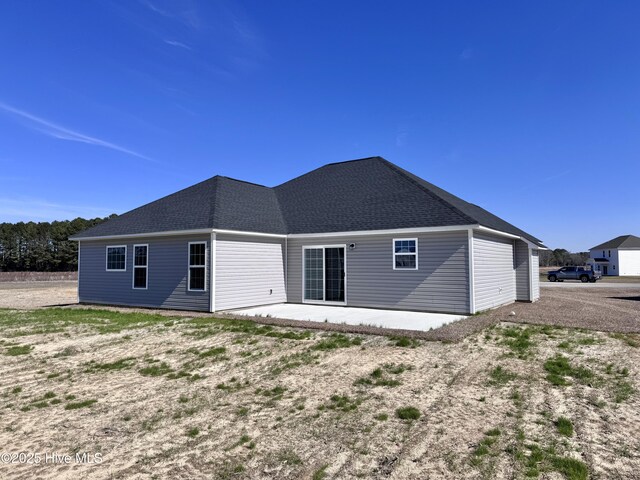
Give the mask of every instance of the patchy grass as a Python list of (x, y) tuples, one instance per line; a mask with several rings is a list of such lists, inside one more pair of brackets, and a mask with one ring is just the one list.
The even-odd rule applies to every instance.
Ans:
[(332, 333), (326, 335), (318, 342), (311, 347), (314, 350), (332, 350), (340, 348), (348, 348), (348, 347), (361, 345), (362, 341), (362, 337), (353, 337), (338, 333)]
[(294, 353), (281, 357), (271, 369), (271, 373), (274, 375), (278, 375), (284, 372), (284, 371), (294, 369), (306, 365), (316, 364), (319, 358), (319, 354), (314, 354), (308, 350), (304, 350), (306, 351)]
[(138, 370), (141, 375), (153, 377), (162, 376), (170, 373), (174, 371), (167, 363), (163, 362), (159, 364), (153, 364)]
[(114, 371), (117, 371), (125, 369), (130, 368), (136, 363), (136, 359), (132, 357), (128, 357), (109, 363), (96, 363), (95, 361), (91, 361), (86, 364), (86, 372)]
[(5, 355), (12, 356), (16, 356), (29, 354), (31, 351), (33, 347), (30, 345), (13, 345), (8, 347), (5, 351)]
[(357, 410), (358, 406), (362, 403), (362, 399), (353, 399), (348, 396), (344, 395), (338, 395), (336, 394), (331, 396), (328, 403), (323, 404), (318, 407), (318, 410), (338, 410), (344, 412), (349, 412)]
[(42, 334), (59, 332), (68, 327), (75, 326), (82, 326), (91, 328), (100, 333), (116, 333), (128, 329), (140, 328), (163, 324), (172, 318), (170, 317), (138, 312), (122, 313), (108, 310), (88, 309), (73, 309), (50, 308), (27, 311), (22, 311), (17, 314), (10, 310), (0, 310), (0, 327), (27, 327), (32, 330), (28, 334), (37, 333)]
[(314, 335), (309, 331), (301, 330), (297, 331), (277, 329), (271, 326), (261, 325), (249, 320), (203, 317), (205, 318), (196, 318), (189, 320), (187, 324), (189, 328), (186, 334), (197, 338), (204, 338), (226, 332), (239, 333), (250, 336), (261, 336), (280, 339), (295, 340), (299, 341), (311, 339)]
[(634, 348), (640, 348), (640, 335), (627, 334), (619, 333), (609, 333), (609, 337), (617, 339), (623, 342), (627, 345)]
[(635, 389), (633, 387), (630, 383), (626, 381), (620, 380), (615, 383), (613, 389), (613, 396), (615, 403), (621, 403), (627, 400), (635, 393)]
[(397, 365), (393, 364), (386, 364), (381, 367), (379, 367), (372, 371), (368, 376), (357, 379), (354, 383), (354, 385), (376, 386), (393, 387), (397, 386), (401, 384), (399, 380), (390, 377), (389, 374), (394, 375), (398, 375), (409, 369), (414, 367), (402, 364)]
[(544, 369), (547, 373), (547, 380), (552, 384), (558, 386), (565, 386), (571, 384), (566, 379), (566, 377), (570, 377), (581, 383), (587, 383), (594, 379), (594, 374), (589, 368), (581, 366), (575, 367), (572, 366), (568, 358), (561, 355), (557, 355), (554, 357), (546, 360), (544, 364)]
[(312, 480), (323, 480), (328, 477), (327, 476), (326, 469), (328, 468), (328, 464), (325, 464), (315, 471), (312, 476)]
[(569, 437), (573, 436), (574, 429), (571, 421), (568, 418), (560, 416), (555, 422), (555, 425), (558, 432), (559, 433), (564, 436)]
[(496, 455), (495, 451), (496, 447), (494, 446), (497, 442), (499, 437), (502, 433), (499, 428), (494, 428), (484, 433), (485, 434), (481, 441), (477, 444), (472, 453), (471, 461), (471, 465), (478, 466), (482, 463), (484, 455)]
[(493, 386), (503, 386), (516, 379), (518, 375), (510, 371), (499, 365), (490, 371), (489, 376), (489, 384)]
[(395, 414), (396, 412), (396, 417), (402, 420), (415, 420), (419, 419), (421, 415), (420, 411), (416, 408), (412, 406), (406, 406), (408, 407), (403, 407), (396, 409)]
[(84, 401), (68, 403), (64, 406), (65, 410), (74, 410), (89, 407), (98, 402), (94, 399), (89, 399)]
[(531, 356), (533, 348), (535, 344), (532, 339), (535, 329), (530, 327), (528, 328), (512, 327), (501, 328), (501, 333), (504, 338), (502, 342), (505, 345), (519, 358), (525, 359)]
[(201, 351), (198, 355), (199, 358), (204, 358), (219, 357), (223, 355), (226, 351), (226, 347), (214, 347), (216, 348), (211, 348), (202, 352)]
[(287, 389), (279, 385), (269, 389), (264, 390), (262, 389), (257, 389), (255, 393), (269, 398), (273, 400), (280, 400), (283, 396)]
[(550, 458), (550, 462), (554, 470), (562, 474), (568, 480), (586, 480), (588, 477), (588, 469), (585, 463), (581, 461), (572, 458), (556, 456)]
[(289, 449), (285, 449), (278, 452), (276, 457), (278, 462), (291, 466), (301, 465), (303, 462), (299, 455), (294, 452), (293, 450)]

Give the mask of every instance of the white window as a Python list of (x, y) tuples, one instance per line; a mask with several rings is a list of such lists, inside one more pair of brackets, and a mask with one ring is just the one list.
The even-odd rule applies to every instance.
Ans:
[(410, 239), (393, 239), (393, 269), (410, 270), (418, 270), (418, 242), (416, 238)]
[(106, 246), (106, 271), (126, 271), (126, 257), (127, 249), (126, 245), (122, 245), (118, 246)]
[(206, 273), (207, 253), (206, 242), (190, 242), (189, 245), (188, 282), (188, 291), (206, 291)]
[(132, 288), (137, 289), (147, 289), (148, 285), (148, 247), (147, 243), (142, 245), (133, 245), (133, 284)]

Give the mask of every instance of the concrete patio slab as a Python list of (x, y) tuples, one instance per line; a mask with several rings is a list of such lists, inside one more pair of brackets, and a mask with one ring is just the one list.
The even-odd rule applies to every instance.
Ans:
[(385, 328), (424, 331), (438, 328), (444, 325), (466, 318), (466, 316), (460, 315), (392, 310), (384, 310), (364, 308), (333, 306), (301, 304), (276, 304), (235, 310), (228, 312), (237, 315), (280, 318), (285, 319), (333, 323), (338, 324), (361, 325)]

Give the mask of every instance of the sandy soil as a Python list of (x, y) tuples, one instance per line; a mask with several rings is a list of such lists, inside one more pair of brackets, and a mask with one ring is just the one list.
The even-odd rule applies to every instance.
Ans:
[[(522, 326), (503, 322), (456, 343), (418, 342), (406, 348), (385, 337), (348, 335), (343, 348), (321, 349), (336, 338), (326, 333), (290, 328), (250, 329), (243, 332), (202, 318), (164, 318), (109, 333), (99, 333), (112, 322), (107, 314), (88, 309), (85, 321), (61, 325), (25, 311), (0, 315), (0, 444), (3, 451), (70, 454), (86, 452), (103, 456), (102, 464), (54, 463), (36, 465), (0, 463), (0, 478), (31, 479), (219, 478), (294, 479), (302, 478), (479, 479), (541, 478), (560, 479), (556, 459), (575, 458), (586, 465), (591, 479), (639, 478), (640, 466), (640, 382), (640, 338), (630, 335), (613, 337), (606, 333)], [(558, 353), (567, 358), (573, 368), (583, 367), (592, 373), (586, 380), (566, 376), (567, 386), (554, 386), (548, 379), (543, 364)], [(144, 371), (163, 362), (171, 369), (202, 377), (145, 376)], [(411, 422), (396, 417), (396, 409), (409, 406), (419, 409), (420, 418)], [(554, 425), (559, 416), (568, 417), (575, 431), (569, 436), (562, 435)], [(86, 400), (97, 400), (90, 406), (68, 410), (64, 406)], [(529, 461), (536, 447), (544, 452), (539, 463)], [(9, 355), (25, 344), (33, 348), (21, 355)], [(124, 359), (121, 369), (103, 366)], [(527, 337), (527, 342), (510, 343), (515, 339)]]
[(50, 281), (46, 282), (36, 281), (34, 282), (0, 282), (0, 308), (9, 308), (26, 309), (51, 306), (65, 305), (77, 303), (77, 281)]

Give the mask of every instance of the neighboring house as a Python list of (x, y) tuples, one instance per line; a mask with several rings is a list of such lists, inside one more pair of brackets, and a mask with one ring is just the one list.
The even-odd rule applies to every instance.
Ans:
[(587, 263), (591, 264), (595, 269), (599, 269), (603, 275), (614, 276), (640, 276), (640, 237), (632, 235), (623, 235), (604, 243), (591, 248), (590, 251), (590, 258)]
[(273, 188), (218, 176), (148, 204), (71, 237), (79, 242), (79, 302), (209, 311), (217, 311), (284, 302), (383, 308), (469, 314), (517, 301), (536, 301), (539, 297), (538, 251), (545, 248), (541, 241), (479, 207), (466, 202), (379, 157), (329, 164)]

